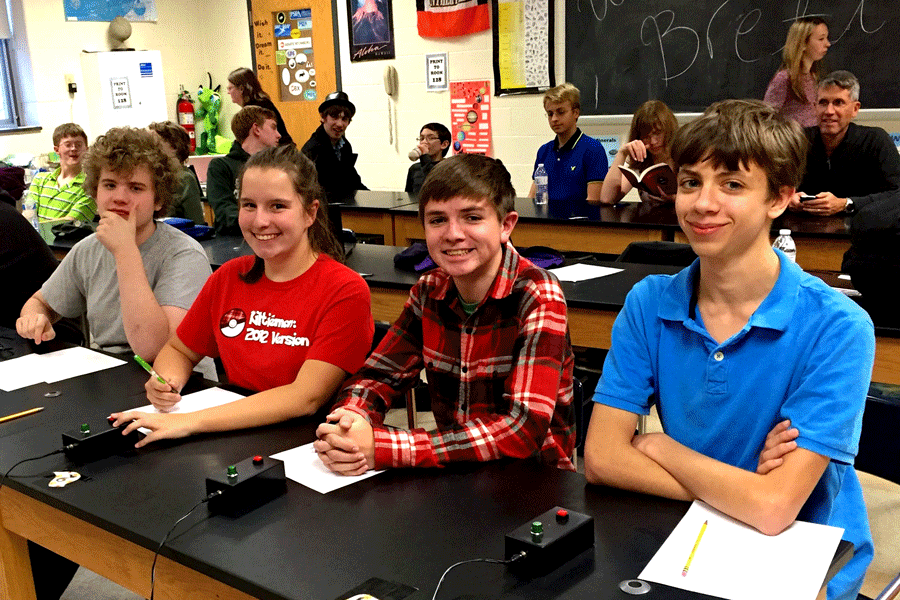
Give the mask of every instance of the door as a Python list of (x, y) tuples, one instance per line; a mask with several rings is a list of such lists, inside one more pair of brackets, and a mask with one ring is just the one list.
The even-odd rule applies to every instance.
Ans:
[(268, 93), (281, 114), (288, 130), (298, 147), (303, 145), (320, 123), (318, 107), (326, 95), (337, 89), (336, 78), (334, 26), (330, 0), (248, 0), (251, 16), (251, 41), (255, 70), (264, 90)]

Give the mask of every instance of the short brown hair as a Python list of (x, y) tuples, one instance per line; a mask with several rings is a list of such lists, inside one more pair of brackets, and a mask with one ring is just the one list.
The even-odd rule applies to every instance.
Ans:
[(332, 105), (321, 112), (321, 117), (330, 116), (335, 119), (345, 117), (348, 121), (352, 121), (353, 114), (348, 107), (338, 105)]
[(545, 108), (548, 103), (555, 103), (570, 102), (573, 109), (580, 109), (580, 90), (569, 82), (565, 82), (546, 91), (543, 96), (543, 104)]
[(148, 169), (154, 187), (155, 201), (161, 205), (154, 213), (154, 218), (166, 215), (173, 200), (174, 190), (181, 167), (175, 158), (163, 149), (156, 134), (148, 130), (129, 127), (120, 127), (111, 129), (97, 138), (88, 150), (82, 165), (85, 175), (84, 188), (92, 198), (96, 198), (102, 169), (119, 174), (132, 174), (136, 168), (143, 166)]
[(786, 117), (766, 103), (756, 100), (725, 100), (711, 105), (700, 118), (681, 127), (676, 133), (672, 147), (672, 159), (678, 167), (697, 164), (710, 160), (716, 169), (723, 165), (730, 171), (749, 168), (750, 163), (755, 163), (766, 173), (770, 194), (776, 195), (783, 185), (796, 189), (804, 173), (808, 141), (803, 130), (795, 120)]
[(83, 137), (86, 146), (88, 142), (86, 134), (82, 128), (82, 127), (75, 123), (67, 123), (57, 126), (54, 131), (52, 138), (54, 147), (58, 146), (62, 140), (67, 137)]
[(169, 121), (151, 123), (148, 128), (157, 134), (172, 147), (179, 162), (184, 163), (190, 155), (190, 136), (184, 128), (175, 122)]
[(516, 193), (511, 181), (510, 174), (501, 161), (479, 154), (459, 154), (443, 160), (436, 164), (426, 178), (419, 193), (419, 218), (424, 222), (425, 207), (429, 201), (443, 202), (456, 197), (475, 199), (487, 198), (493, 205), (501, 222), (508, 213), (514, 211)]
[(252, 105), (243, 107), (232, 119), (231, 126), (232, 132), (240, 145), (249, 137), (253, 124), (262, 127), (266, 120), (271, 120), (276, 121), (276, 117), (274, 112), (268, 109), (261, 107)]

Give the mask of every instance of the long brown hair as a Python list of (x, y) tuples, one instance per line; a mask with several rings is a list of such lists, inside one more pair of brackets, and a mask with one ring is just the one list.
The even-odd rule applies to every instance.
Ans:
[[(313, 201), (318, 200), (319, 204), (314, 221), (306, 232), (313, 252), (326, 254), (342, 263), (344, 259), (343, 247), (332, 231), (327, 215), (327, 205), (324, 192), (319, 184), (315, 164), (292, 144), (262, 150), (255, 154), (246, 162), (237, 179), (239, 198), (244, 175), (251, 168), (268, 169), (277, 169), (287, 174), (293, 185), (295, 192), (301, 197), (304, 209), (308, 210)], [(247, 283), (254, 283), (260, 279), (264, 273), (264, 260), (257, 256), (251, 269), (239, 276)]]
[[(814, 29), (819, 25), (828, 25), (822, 17), (811, 16), (800, 18), (794, 21), (789, 29), (783, 51), (781, 69), (788, 71), (790, 84), (789, 89), (792, 96), (796, 99), (804, 102), (809, 101), (803, 89), (801, 80), (802, 70), (802, 57)], [(814, 82), (818, 82), (818, 75), (819, 61), (814, 61), (811, 66), (810, 74), (813, 78)]]
[[(643, 103), (634, 114), (632, 120), (628, 137), (628, 141), (638, 140), (657, 130), (663, 133), (663, 144), (666, 149), (670, 148), (678, 123), (677, 119), (671, 110), (664, 102), (657, 100), (650, 100)], [(631, 164), (632, 167), (642, 168), (653, 166), (651, 160), (656, 161), (659, 157), (650, 157), (649, 152), (647, 157), (641, 165)]]
[(243, 67), (234, 70), (230, 73), (227, 78), (230, 83), (241, 90), (245, 105), (249, 100), (256, 100), (269, 99), (269, 95), (263, 91), (261, 84), (254, 71)]

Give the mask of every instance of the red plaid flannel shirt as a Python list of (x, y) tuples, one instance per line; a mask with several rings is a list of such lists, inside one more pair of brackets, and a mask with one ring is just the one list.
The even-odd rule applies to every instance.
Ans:
[[(451, 278), (439, 268), (424, 274), (413, 288), (402, 313), (360, 371), (349, 379), (336, 404), (365, 416), (374, 428), (375, 468), (407, 466), (436, 466), (453, 461), (487, 461), (505, 456), (520, 457), (539, 456), (543, 462), (572, 471), (575, 439), (572, 377), (574, 361), (569, 336), (564, 295), (556, 277), (521, 257), (510, 244), (506, 246), (502, 265), (488, 294), (470, 317), (464, 313)], [(419, 378), (420, 369), (426, 369), (431, 404), (437, 427), (436, 431), (395, 429), (383, 426), (383, 418), (394, 398), (402, 397)]]

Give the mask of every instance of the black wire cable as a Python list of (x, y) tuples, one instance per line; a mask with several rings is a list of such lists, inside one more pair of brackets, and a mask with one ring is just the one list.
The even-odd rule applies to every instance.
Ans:
[(150, 600), (154, 600), (155, 578), (155, 568), (158, 558), (163, 547), (172, 533), (179, 524), (186, 519), (201, 505), (208, 502), (213, 498), (222, 494), (222, 490), (218, 490), (213, 492), (195, 504), (188, 512), (178, 519), (166, 534), (160, 543), (154, 555), (151, 568), (151, 589)]
[(446, 569), (439, 580), (431, 600), (436, 600), (438, 593), (445, 578), (450, 571), (458, 566), (471, 563), (482, 562), (494, 564), (511, 564), (525, 557), (527, 552), (521, 551), (509, 559), (505, 560), (482, 558), (466, 560), (455, 563)]
[(3, 475), (0, 479), (0, 487), (1, 489), (6, 479), (11, 472), (18, 466), (26, 462), (33, 461), (48, 457), (53, 455), (62, 453), (65, 449), (58, 449), (39, 456), (24, 459), (19, 461), (11, 466)]

